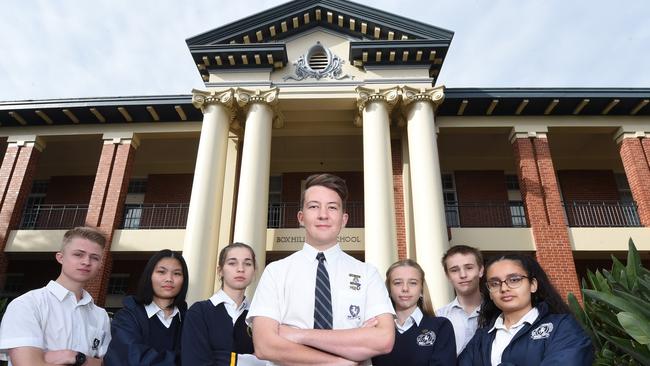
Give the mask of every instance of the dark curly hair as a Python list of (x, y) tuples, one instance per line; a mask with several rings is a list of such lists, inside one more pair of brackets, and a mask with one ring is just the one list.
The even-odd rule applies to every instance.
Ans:
[[(569, 308), (551, 282), (539, 263), (532, 257), (526, 254), (514, 253), (492, 257), (487, 263), (485, 269), (486, 275), (491, 265), (502, 260), (510, 260), (518, 263), (524, 270), (530, 280), (536, 279), (537, 283), (537, 291), (531, 294), (531, 303), (534, 308), (543, 301), (548, 305), (549, 313), (560, 314), (572, 313)], [(487, 287), (485, 285), (486, 281), (485, 278), (482, 282), (481, 290), (484, 298), (479, 317), (479, 327), (484, 327), (490, 325), (502, 312), (495, 304), (490, 297)]]

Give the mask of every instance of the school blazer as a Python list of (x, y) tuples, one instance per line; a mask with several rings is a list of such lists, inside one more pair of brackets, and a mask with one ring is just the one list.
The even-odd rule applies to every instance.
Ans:
[[(594, 358), (594, 352), (591, 340), (571, 314), (550, 314), (546, 303), (542, 302), (537, 307), (540, 314), (533, 324), (525, 324), (521, 330), (515, 335), (502, 354), (502, 366), (535, 366), (540, 365), (549, 366), (554, 365), (569, 366), (591, 366)], [(497, 331), (487, 332), (493, 327), (495, 319), (490, 325), (479, 329), (459, 357), (459, 366), (491, 366), (491, 355), (492, 345)]]
[[(150, 337), (149, 319), (143, 305), (136, 303), (134, 296), (127, 296), (123, 301), (124, 307), (116, 313), (112, 321), (111, 326), (112, 340), (108, 347), (108, 351), (104, 358), (104, 366), (138, 365), (157, 366), (174, 366), (180, 364), (180, 336), (176, 344), (176, 352), (170, 351), (160, 352), (145, 343)], [(187, 305), (184, 303), (179, 307), (180, 319), (184, 320), (187, 309)]]

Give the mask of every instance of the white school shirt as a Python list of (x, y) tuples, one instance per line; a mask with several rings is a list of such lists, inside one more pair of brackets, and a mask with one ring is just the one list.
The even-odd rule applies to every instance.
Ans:
[(524, 325), (526, 323), (532, 324), (537, 318), (539, 316), (539, 312), (537, 308), (534, 307), (516, 323), (511, 326), (508, 330), (504, 324), (503, 313), (497, 318), (493, 327), (487, 332), (489, 333), (496, 330), (495, 338), (492, 344), (491, 355), (491, 361), (492, 365), (500, 365), (503, 352), (516, 334)]
[(395, 319), (396, 329), (400, 334), (402, 334), (412, 327), (415, 323), (418, 327), (423, 318), (423, 313), (419, 307), (415, 307), (415, 309), (409, 317), (405, 321), (403, 325), (399, 325), (397, 318)]
[(457, 356), (461, 353), (474, 335), (478, 327), (478, 320), (480, 309), (480, 305), (469, 314), (466, 313), (456, 297), (452, 302), (437, 310), (435, 315), (449, 319), (453, 326), (457, 351)]
[(77, 302), (75, 294), (67, 289), (57, 282), (51, 280), (47, 286), (39, 289), (33, 290), (15, 299), (8, 305), (0, 327), (0, 352), (7, 354), (9, 349), (21, 347), (35, 347), (45, 351), (69, 349), (84, 353), (89, 357), (104, 357), (111, 339), (109, 318), (105, 310), (95, 305), (90, 294), (84, 290), (81, 299)]
[[(234, 325), (243, 312), (249, 308), (248, 300), (245, 297), (240, 306), (236, 305), (235, 301), (230, 298), (223, 290), (220, 290), (209, 299), (215, 307), (224, 302), (224, 306)], [(237, 365), (242, 366), (262, 366), (266, 364), (266, 362), (258, 359), (255, 355), (249, 354), (237, 354)]]
[(175, 315), (179, 313), (179, 309), (175, 306), (174, 307), (171, 315), (166, 319), (165, 316), (164, 310), (159, 307), (153, 300), (150, 304), (144, 306), (147, 316), (149, 319), (156, 315), (160, 321), (166, 328), (170, 328), (172, 322)]
[[(303, 329), (313, 329), (316, 274), (318, 262), (316, 256), (319, 251), (305, 242), (303, 249), (283, 259), (273, 262), (267, 266), (256, 289), (246, 320), (250, 326), (254, 317), (261, 316), (273, 319), (283, 324)], [(329, 274), (333, 315), (333, 329), (344, 329), (359, 328), (368, 319), (383, 314), (396, 315), (382, 279), (374, 266), (360, 261), (343, 252), (338, 244), (322, 252), (326, 257), (325, 265)]]

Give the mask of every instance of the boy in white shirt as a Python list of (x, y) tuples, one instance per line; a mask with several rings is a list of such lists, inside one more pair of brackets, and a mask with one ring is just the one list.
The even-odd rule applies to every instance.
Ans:
[(458, 245), (450, 248), (441, 259), (447, 277), (454, 288), (457, 296), (452, 302), (436, 311), (436, 315), (448, 318), (453, 325), (456, 340), (457, 354), (459, 355), (474, 335), (478, 326), (478, 318), (481, 304), (483, 299), (479, 287), (484, 270), (482, 254), (478, 249), (464, 245)]
[(394, 342), (394, 311), (385, 286), (376, 268), (355, 259), (342, 251), (336, 239), (349, 218), (344, 208), (348, 190), (343, 179), (330, 174), (311, 175), (305, 183), (298, 220), (305, 229), (305, 243), (302, 250), (267, 266), (256, 290), (246, 321), (253, 326), (253, 339), (256, 355), (275, 364), (308, 365), (355, 365), (362, 363), (377, 355), (390, 352)]
[(8, 306), (0, 327), (0, 352), (8, 354), (10, 365), (17, 366), (61, 365), (88, 366), (100, 366), (111, 338), (109, 317), (104, 309), (95, 305), (90, 294), (83, 287), (98, 274), (101, 266), (106, 239), (97, 229), (88, 227), (78, 227), (65, 232), (61, 250), (55, 254), (56, 259), (61, 265), (61, 272), (56, 281), (50, 281), (47, 286), (29, 292), (13, 300)]

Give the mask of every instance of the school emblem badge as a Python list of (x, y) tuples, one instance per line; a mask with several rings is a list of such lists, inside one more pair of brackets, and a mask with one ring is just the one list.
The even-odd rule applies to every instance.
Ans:
[(553, 330), (553, 324), (551, 323), (546, 323), (542, 324), (536, 328), (531, 332), (531, 339), (536, 340), (548, 338)]
[(422, 334), (418, 335), (417, 339), (417, 344), (420, 346), (432, 346), (436, 339), (436, 333), (430, 330), (424, 329), (423, 331), (422, 329)]
[(360, 314), (360, 307), (356, 305), (350, 305), (349, 308), (349, 315), (346, 317), (350, 320), (355, 319), (360, 319), (359, 312)]

